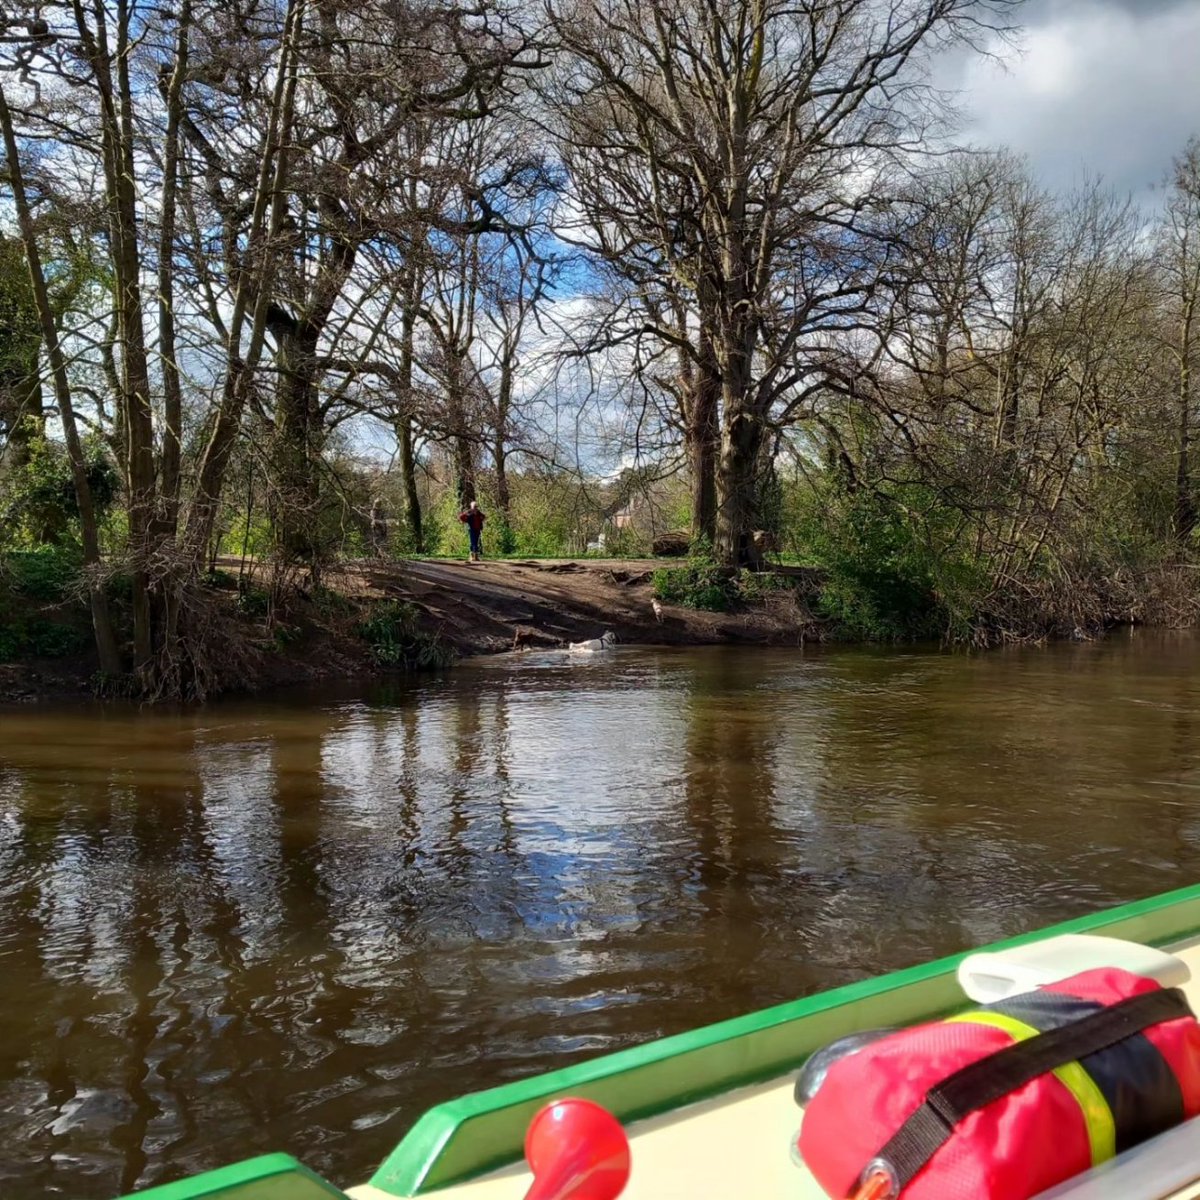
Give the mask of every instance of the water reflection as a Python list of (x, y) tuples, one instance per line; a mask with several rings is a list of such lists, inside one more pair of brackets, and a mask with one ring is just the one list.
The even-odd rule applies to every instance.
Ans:
[(364, 1177), (425, 1106), (461, 1093), (1194, 879), (1200, 862), (1200, 750), (1195, 740), (1200, 642), (1148, 638), (969, 658), (914, 652), (624, 652), (583, 663), (552, 655), (462, 669), (443, 679), (349, 694), (226, 705), (198, 712), (8, 710), (0, 715), (0, 1179), (4, 1196), (106, 1197), (269, 1149), (287, 1149), (344, 1184)]

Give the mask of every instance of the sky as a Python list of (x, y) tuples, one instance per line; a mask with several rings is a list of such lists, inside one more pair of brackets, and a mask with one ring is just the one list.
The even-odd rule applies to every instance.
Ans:
[(1044, 185), (1066, 191), (1088, 174), (1098, 175), (1122, 193), (1131, 193), (1142, 205), (1152, 205), (1172, 160), (1193, 133), (1200, 135), (1200, 0), (1027, 0), (1016, 17), (1024, 27), (1019, 50), (1004, 52), (1002, 64), (959, 53), (945, 59), (937, 69), (939, 84), (962, 89), (963, 135), (975, 145), (1005, 145), (1026, 156)]

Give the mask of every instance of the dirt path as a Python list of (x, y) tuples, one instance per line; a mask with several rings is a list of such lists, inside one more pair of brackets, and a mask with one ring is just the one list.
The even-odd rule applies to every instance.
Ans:
[(654, 612), (651, 577), (660, 560), (591, 560), (485, 561), (477, 564), (448, 560), (395, 563), (359, 562), (340, 569), (332, 586), (410, 601), (422, 612), (424, 623), (466, 654), (504, 651), (523, 646), (561, 646), (612, 631), (620, 641), (651, 644), (796, 643), (810, 630), (806, 611), (789, 595), (781, 595), (756, 608), (733, 613), (710, 613), (664, 604), (660, 616)]

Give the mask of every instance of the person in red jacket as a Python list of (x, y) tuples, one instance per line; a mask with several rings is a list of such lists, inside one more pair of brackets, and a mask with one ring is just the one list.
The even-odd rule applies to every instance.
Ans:
[(477, 503), (473, 499), (469, 504), (468, 508), (459, 513), (459, 521), (467, 525), (470, 543), (470, 561), (475, 562), (480, 561), (482, 553), (481, 535), (483, 526), (486, 519), (485, 515), (478, 507)]

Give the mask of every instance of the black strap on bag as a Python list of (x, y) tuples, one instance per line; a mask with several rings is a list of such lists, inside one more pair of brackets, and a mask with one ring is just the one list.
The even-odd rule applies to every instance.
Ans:
[(1184, 994), (1178, 989), (1160, 989), (1130, 997), (1080, 1019), (1013, 1044), (959, 1070), (928, 1091), (921, 1106), (897, 1130), (863, 1174), (882, 1169), (892, 1177), (895, 1193), (903, 1190), (951, 1136), (956, 1126), (966, 1117), (1052, 1071), (1106, 1049), (1154, 1025), (1193, 1015)]

